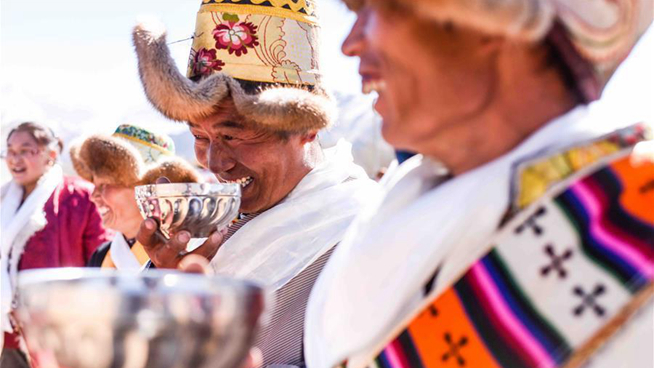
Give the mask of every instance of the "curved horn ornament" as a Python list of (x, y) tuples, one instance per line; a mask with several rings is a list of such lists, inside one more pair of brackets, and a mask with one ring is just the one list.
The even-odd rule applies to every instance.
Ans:
[(139, 73), (147, 98), (159, 111), (172, 120), (181, 121), (189, 121), (195, 118), (208, 116), (215, 111), (215, 105), (223, 99), (229, 92), (226, 82), (229, 77), (222, 73), (216, 73), (198, 83), (188, 79), (179, 72), (170, 54), (166, 41), (166, 30), (160, 22), (152, 20), (145, 22), (141, 22), (133, 29), (133, 40), (138, 58), (138, 65)]

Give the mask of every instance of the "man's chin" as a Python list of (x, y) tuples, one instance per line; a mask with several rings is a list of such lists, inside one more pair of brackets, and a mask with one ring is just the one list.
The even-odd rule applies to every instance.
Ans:
[(395, 121), (385, 120), (382, 126), (382, 136), (385, 141), (391, 145), (396, 149), (407, 149), (403, 146), (405, 146), (406, 137), (402, 136), (402, 132), (398, 131), (397, 126), (394, 125)]
[(240, 213), (251, 214), (256, 213), (260, 213), (274, 206), (267, 203), (263, 203), (259, 198), (252, 198), (246, 194), (245, 196), (241, 198)]
[(250, 214), (251, 213), (256, 213), (259, 211), (259, 207), (255, 204), (250, 203), (242, 201), (239, 209), (240, 213)]

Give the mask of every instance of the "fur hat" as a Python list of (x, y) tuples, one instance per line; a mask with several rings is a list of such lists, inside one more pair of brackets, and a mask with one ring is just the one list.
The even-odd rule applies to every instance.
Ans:
[[(164, 27), (156, 21), (138, 23), (133, 32), (133, 39), (138, 59), (139, 74), (147, 97), (157, 109), (170, 119), (180, 121), (192, 121), (216, 113), (216, 105), (227, 96), (232, 98), (239, 113), (249, 122), (263, 129), (280, 132), (301, 132), (326, 128), (331, 124), (334, 107), (330, 98), (321, 87), (318, 69), (318, 26), (311, 0), (284, 0), (268, 2), (204, 0), (198, 13), (195, 33), (186, 78), (178, 71), (167, 47)], [(261, 83), (269, 86), (250, 93), (246, 92), (239, 81)]]
[(70, 150), (70, 154), (73, 165), (79, 176), (89, 181), (93, 181), (93, 177), (102, 177), (108, 179), (115, 184), (128, 187), (139, 185), (155, 183), (159, 177), (165, 176), (172, 182), (199, 182), (199, 176), (193, 168), (187, 163), (173, 155), (174, 149), (170, 137), (162, 135), (156, 135), (143, 129), (130, 125), (121, 125), (112, 136), (94, 135), (87, 138), (81, 144), (72, 146)]
[[(563, 60), (568, 66), (580, 86), (580, 90), (588, 101), (597, 99), (611, 76), (633, 47), (638, 39), (652, 21), (652, 0), (452, 0), (370, 0), (374, 4), (387, 5), (391, 3), (413, 10), (417, 14), (442, 23), (449, 22), (492, 35), (506, 36), (520, 41), (539, 42), (547, 37), (559, 51)], [(362, 0), (344, 0), (349, 7), (355, 10), (362, 5)], [(564, 37), (551, 37), (550, 32), (563, 28)], [(578, 59), (590, 64), (590, 71), (579, 67)]]

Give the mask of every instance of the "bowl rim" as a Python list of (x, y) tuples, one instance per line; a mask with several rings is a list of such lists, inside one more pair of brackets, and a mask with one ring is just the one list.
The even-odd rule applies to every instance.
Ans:
[(241, 185), (234, 183), (163, 183), (161, 184), (152, 184), (140, 185), (135, 187), (135, 194), (138, 199), (139, 196), (146, 197), (172, 197), (195, 196), (213, 196), (236, 197), (241, 197)]
[(18, 288), (23, 289), (37, 285), (55, 284), (60, 282), (102, 280), (107, 282), (107, 286), (111, 286), (111, 280), (119, 280), (125, 282), (143, 283), (143, 279), (161, 279), (168, 286), (165, 279), (173, 281), (174, 287), (183, 289), (185, 285), (193, 286), (188, 291), (195, 290), (203, 283), (213, 287), (233, 287), (247, 289), (251, 292), (260, 293), (265, 293), (266, 287), (252, 280), (236, 278), (219, 275), (209, 275), (186, 273), (175, 270), (164, 270), (152, 269), (137, 273), (112, 269), (108, 269), (84, 267), (64, 267), (62, 268), (46, 268), (32, 269), (21, 271), (18, 276)]

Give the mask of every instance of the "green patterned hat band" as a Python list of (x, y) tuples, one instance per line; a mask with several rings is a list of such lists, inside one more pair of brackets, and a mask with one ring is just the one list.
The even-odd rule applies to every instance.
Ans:
[(175, 151), (174, 142), (168, 135), (155, 133), (133, 125), (127, 124), (122, 124), (114, 131), (113, 136), (125, 139), (138, 150), (146, 164), (158, 162), (162, 157), (174, 155)]

